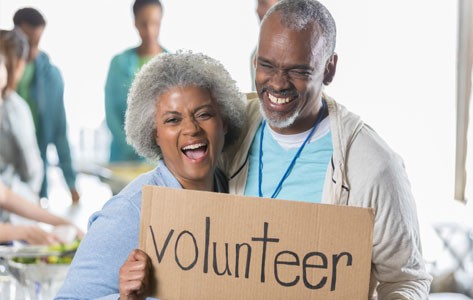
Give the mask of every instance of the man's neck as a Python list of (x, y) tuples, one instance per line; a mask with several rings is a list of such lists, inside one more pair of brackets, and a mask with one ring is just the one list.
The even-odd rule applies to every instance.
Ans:
[[(316, 114), (303, 117), (299, 116), (292, 124), (288, 126), (283, 128), (275, 127), (268, 123), (269, 127), (275, 132), (279, 134), (286, 135), (290, 135), (299, 134), (307, 131), (311, 129), (319, 118), (319, 114), (322, 113), (326, 114), (320, 108)], [(321, 119), (318, 121), (320, 121), (326, 116), (321, 116)]]

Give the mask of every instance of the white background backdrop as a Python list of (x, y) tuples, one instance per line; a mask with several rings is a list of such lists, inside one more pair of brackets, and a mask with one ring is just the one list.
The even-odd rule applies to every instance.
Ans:
[[(326, 92), (358, 114), (379, 133), (404, 158), (423, 224), (445, 219), (458, 219), (467, 216), (465, 208), (453, 200), (455, 129), (455, 79), (457, 31), (457, 2), (443, 0), (405, 0), (391, 1), (361, 0), (355, 1), (323, 0), (332, 13), (338, 25), (337, 51), (339, 55), (337, 74), (333, 83)], [(133, 24), (131, 8), (132, 1), (118, 0), (83, 0), (79, 1), (39, 0), (0, 0), (0, 28), (12, 28), (12, 16), (17, 9), (28, 5), (39, 9), (45, 16), (48, 22), (41, 45), (49, 54), (62, 71), (66, 84), (65, 98), (70, 138), (76, 160), (81, 157), (80, 132), (97, 129), (104, 118), (103, 89), (109, 62), (113, 55), (138, 43), (138, 36)], [(160, 41), (163, 46), (172, 51), (183, 48), (204, 52), (222, 61), (244, 91), (250, 90), (249, 55), (256, 44), (259, 25), (255, 11), (256, 0), (227, 1), (223, 0), (163, 0), (164, 12)]]

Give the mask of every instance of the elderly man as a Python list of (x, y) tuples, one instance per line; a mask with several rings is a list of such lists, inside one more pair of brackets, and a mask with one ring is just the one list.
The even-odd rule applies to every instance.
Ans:
[(247, 133), (233, 151), (227, 151), (226, 169), (229, 177), (230, 192), (252, 196), (268, 197), (311, 202), (374, 208), (376, 213), (374, 233), (370, 293), (371, 299), (427, 299), (431, 278), (426, 271), (422, 256), (416, 208), (402, 160), (379, 136), (356, 115), (323, 93), (323, 86), (332, 83), (338, 62), (335, 50), (336, 30), (335, 23), (329, 11), (316, 0), (282, 0), (270, 8), (262, 21), (256, 60), (256, 86), (259, 100), (249, 100), (249, 115), (251, 120), (248, 124)]

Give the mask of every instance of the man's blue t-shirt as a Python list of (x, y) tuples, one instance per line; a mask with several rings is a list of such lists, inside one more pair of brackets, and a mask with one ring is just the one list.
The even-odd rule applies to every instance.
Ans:
[[(297, 159), (291, 172), (285, 180), (279, 193), (275, 198), (289, 200), (295, 200), (316, 203), (320, 203), (327, 169), (333, 150), (331, 131), (328, 129), (320, 136), (316, 138), (311, 138), (310, 142), (306, 144), (300, 155)], [(263, 164), (262, 177), (262, 189), (263, 197), (270, 198), (275, 190), (298, 150), (299, 146), (295, 148), (285, 149), (275, 140), (268, 126), (265, 126), (263, 140), (263, 151), (262, 160)], [(258, 196), (259, 157), (260, 151), (260, 141), (262, 126), (260, 126), (251, 145), (249, 156), (249, 172), (244, 194), (248, 196)]]

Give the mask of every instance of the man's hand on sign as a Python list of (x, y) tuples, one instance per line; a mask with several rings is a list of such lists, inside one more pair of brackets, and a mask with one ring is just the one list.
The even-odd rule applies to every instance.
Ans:
[(138, 300), (145, 299), (147, 295), (149, 295), (150, 282), (152, 277), (152, 263), (150, 258), (143, 250), (136, 249), (131, 251), (131, 252), (127, 259), (120, 269), (119, 278), (119, 284), (120, 300)]

